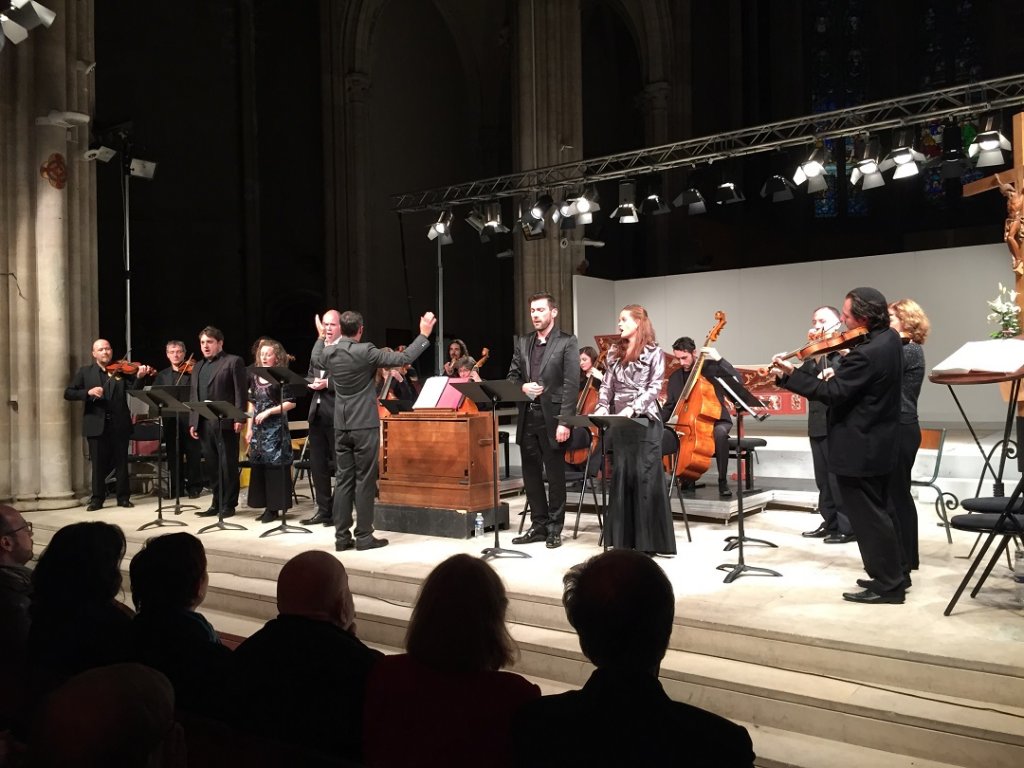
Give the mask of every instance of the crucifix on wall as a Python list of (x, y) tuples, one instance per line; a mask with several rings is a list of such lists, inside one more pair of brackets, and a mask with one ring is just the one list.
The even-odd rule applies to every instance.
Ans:
[(964, 196), (971, 196), (997, 187), (1007, 199), (1007, 216), (1004, 227), (1004, 238), (1011, 255), (1011, 268), (1014, 274), (1014, 289), (1017, 293), (1016, 301), (1024, 316), (1024, 111), (1013, 116), (1013, 144), (1012, 148), (1013, 164), (1009, 170), (986, 177), (964, 185), (963, 190)]

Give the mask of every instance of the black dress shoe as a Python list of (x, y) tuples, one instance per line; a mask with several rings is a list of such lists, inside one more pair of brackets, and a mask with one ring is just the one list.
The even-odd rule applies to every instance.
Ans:
[(332, 518), (329, 516), (322, 515), (318, 512), (312, 516), (301, 520), (301, 525), (312, 525), (321, 524), (325, 526), (328, 526), (332, 524)]
[(815, 529), (811, 531), (802, 532), (800, 536), (807, 538), (824, 538), (835, 532), (830, 530), (823, 523)]
[(235, 508), (230, 508), (223, 511), (222, 518), (227, 518), (231, 517), (235, 515)]
[(268, 523), (275, 522), (278, 518), (279, 514), (277, 510), (272, 510), (266, 509), (259, 518), (259, 522), (266, 524)]
[(732, 493), (726, 481), (719, 481), (719, 496), (723, 498), (731, 497)]
[(355, 547), (357, 551), (364, 551), (383, 547), (388, 545), (388, 540), (384, 538), (376, 538), (371, 535), (367, 537), (356, 540)]
[(135, 505), (128, 499), (118, 501), (118, 506), (125, 508), (133, 508)]
[[(867, 589), (872, 589), (874, 582), (868, 579), (857, 579), (856, 582), (858, 586)], [(902, 587), (904, 591), (910, 589), (912, 586), (912, 581), (909, 574), (905, 574)]]
[(547, 534), (545, 530), (538, 528), (530, 528), (527, 532), (517, 537), (513, 538), (512, 543), (518, 545), (533, 543), (547, 540)]
[(546, 541), (546, 547), (550, 549), (559, 548), (562, 544), (561, 537), (559, 533), (552, 533), (547, 536)]
[(844, 533), (832, 532), (823, 539), (824, 544), (843, 544), (856, 541), (856, 536), (852, 533), (842, 534)]
[(103, 503), (94, 501), (90, 502), (86, 509), (89, 511), (95, 511), (103, 508)]
[(870, 604), (902, 604), (906, 601), (903, 591), (884, 594), (879, 594), (869, 589), (865, 589), (861, 592), (849, 593), (843, 593), (843, 599), (852, 602)]
[(338, 541), (336, 539), (335, 546), (335, 551), (340, 552), (345, 551), (349, 549), (352, 549), (355, 545), (354, 541), (350, 538)]
[(208, 509), (195, 513), (196, 516), (201, 517), (214, 517), (218, 515), (219, 510), (213, 506)]

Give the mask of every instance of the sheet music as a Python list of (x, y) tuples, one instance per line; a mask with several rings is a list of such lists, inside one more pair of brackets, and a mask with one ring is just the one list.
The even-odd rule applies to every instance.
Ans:
[(1012, 373), (1024, 367), (1024, 340), (1013, 338), (968, 342), (947, 358), (932, 368), (932, 373), (966, 374), (972, 372), (1001, 373)]

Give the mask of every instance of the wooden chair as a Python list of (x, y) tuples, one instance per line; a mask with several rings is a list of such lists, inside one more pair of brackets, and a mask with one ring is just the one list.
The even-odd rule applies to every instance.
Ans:
[(911, 480), (911, 486), (929, 487), (936, 491), (935, 509), (941, 523), (945, 527), (948, 543), (952, 543), (950, 528), (950, 523), (947, 510), (952, 510), (959, 506), (959, 500), (955, 494), (945, 491), (937, 484), (946, 433), (946, 428), (921, 428), (921, 443), (915, 463), (915, 470), (923, 457), (934, 457), (930, 478), (922, 476)]

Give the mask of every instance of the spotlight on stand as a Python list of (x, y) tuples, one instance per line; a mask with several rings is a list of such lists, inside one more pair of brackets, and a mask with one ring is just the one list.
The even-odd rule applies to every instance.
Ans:
[(871, 137), (865, 137), (862, 142), (863, 148), (860, 154), (861, 158), (855, 162), (850, 178), (852, 185), (867, 190), (883, 186), (885, 182), (880, 170), (878, 159), (880, 148), (877, 138)]
[(449, 209), (441, 213), (436, 222), (430, 225), (428, 229), (427, 236), (429, 240), (433, 240), (437, 239), (440, 245), (448, 245), (453, 242), (451, 231), (452, 213)]
[(986, 167), (1002, 165), (1007, 161), (1002, 152), (1010, 152), (1011, 144), (999, 130), (993, 128), (994, 118), (990, 116), (986, 120), (985, 130), (976, 135), (968, 148), (968, 157), (976, 160), (976, 167)]
[(774, 203), (792, 200), (794, 197), (795, 185), (790, 180), (779, 174), (775, 174), (767, 179), (762, 187), (760, 194), (762, 198), (766, 198), (770, 196)]
[(694, 215), (706, 213), (706, 205), (704, 197), (698, 189), (691, 187), (681, 192), (673, 201), (673, 205), (678, 208), (686, 206), (689, 215)]
[(898, 143), (885, 157), (879, 165), (879, 171), (884, 172), (895, 167), (893, 179), (909, 178), (919, 173), (919, 163), (924, 162), (925, 158), (923, 154), (913, 148), (912, 143), (907, 142), (906, 131), (900, 133)]
[(734, 182), (728, 181), (721, 184), (716, 188), (715, 197), (716, 204), (721, 205), (731, 204), (741, 202), (745, 200), (745, 195), (738, 188)]
[(799, 165), (792, 178), (797, 187), (806, 183), (808, 193), (815, 193), (827, 189), (827, 182), (825, 178), (825, 166), (826, 154), (823, 144), (818, 142), (807, 159)]
[(639, 219), (639, 214), (635, 203), (636, 195), (636, 182), (628, 181), (619, 184), (619, 192), (618, 205), (611, 214), (609, 218), (618, 219), (622, 224), (637, 223)]
[(3, 46), (4, 38), (8, 39), (15, 44), (19, 44), (27, 39), (29, 30), (42, 26), (49, 28), (56, 18), (56, 13), (50, 10), (39, 3), (31, 0), (13, 0), (8, 3), (0, 2), (0, 27), (4, 33), (0, 40), (0, 50)]

